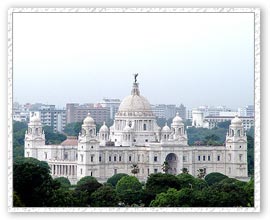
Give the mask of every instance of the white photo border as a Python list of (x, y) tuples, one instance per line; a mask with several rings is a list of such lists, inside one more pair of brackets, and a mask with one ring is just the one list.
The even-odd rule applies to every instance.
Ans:
[[(8, 212), (260, 212), (260, 100), (261, 102), (260, 95), (260, 8), (10, 8), (8, 11), (8, 43), (7, 47), (8, 51), (8, 129), (8, 206)], [(42, 208), (40, 207), (36, 208), (32, 207), (22, 208), (13, 207), (13, 154), (12, 150), (13, 140), (12, 114), (13, 98), (13, 13), (253, 13), (254, 15), (254, 104), (255, 108), (254, 145), (254, 189), (254, 207), (220, 208), (211, 207), (207, 208), (179, 208), (175, 207), (169, 208), (149, 208), (137, 207), (101, 208), (73, 208)]]

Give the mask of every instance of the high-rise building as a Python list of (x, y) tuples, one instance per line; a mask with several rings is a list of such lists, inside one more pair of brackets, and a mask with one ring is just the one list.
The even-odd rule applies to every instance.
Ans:
[(89, 112), (91, 115), (93, 117), (97, 124), (103, 124), (103, 122), (108, 122), (108, 121), (110, 117), (110, 109), (107, 107), (103, 107), (100, 105), (95, 105), (91, 103), (90, 104), (86, 104), (80, 105), (77, 103), (70, 103), (66, 104), (66, 115), (67, 123), (80, 122), (82, 122)]
[(30, 111), (30, 117), (31, 117), (36, 114), (40, 116), (40, 118), (42, 125), (44, 125), (52, 127), (55, 132), (63, 132), (66, 125), (66, 110), (62, 109), (56, 109), (55, 105), (41, 105), (34, 111)]

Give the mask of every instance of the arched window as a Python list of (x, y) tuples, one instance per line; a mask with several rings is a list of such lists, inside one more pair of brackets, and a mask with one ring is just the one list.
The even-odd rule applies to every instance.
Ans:
[(237, 130), (237, 133), (239, 137), (240, 135), (240, 130)]

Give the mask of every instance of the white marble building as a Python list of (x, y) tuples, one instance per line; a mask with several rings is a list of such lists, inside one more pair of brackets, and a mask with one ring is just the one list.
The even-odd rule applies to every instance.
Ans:
[(99, 182), (105, 182), (108, 178), (117, 173), (124, 173), (131, 174), (132, 166), (134, 164), (138, 165), (139, 171), (136, 175), (141, 181), (146, 181), (149, 174), (159, 172), (163, 172), (162, 167), (165, 160), (169, 165), (169, 173), (176, 174), (181, 173), (183, 168), (187, 168), (190, 174), (196, 176), (198, 173), (198, 169), (203, 169), (206, 174), (213, 172), (220, 172), (231, 177), (242, 179), (247, 179), (247, 139), (243, 127), (242, 121), (236, 116), (232, 121), (226, 139), (226, 146), (189, 146), (187, 143), (187, 135), (181, 118), (177, 113), (170, 127), (166, 124), (162, 129), (158, 126), (150, 105), (147, 99), (140, 95), (139, 84), (135, 81), (130, 95), (123, 99), (118, 111), (115, 116), (114, 124), (109, 128), (104, 124), (97, 134), (95, 122), (90, 114), (85, 118), (78, 139), (74, 138), (69, 138), (59, 145), (45, 145), (45, 136), (42, 130), (40, 118), (36, 115), (31, 118), (28, 126), (28, 130), (25, 135), (25, 157), (33, 157), (47, 162), (51, 168), (51, 173), (53, 177), (58, 177), (63, 176), (69, 178), (72, 183), (76, 183), (81, 178), (85, 176), (95, 176)]

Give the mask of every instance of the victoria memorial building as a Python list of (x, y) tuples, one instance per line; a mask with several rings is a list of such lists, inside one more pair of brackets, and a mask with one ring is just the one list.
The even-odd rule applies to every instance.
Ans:
[(131, 175), (132, 165), (136, 164), (138, 169), (137, 178), (142, 181), (146, 181), (148, 176), (153, 173), (164, 172), (162, 168), (165, 161), (167, 161), (168, 173), (175, 174), (180, 174), (185, 167), (191, 175), (197, 176), (199, 169), (203, 169), (206, 174), (213, 172), (219, 172), (231, 177), (244, 180), (248, 177), (247, 158), (247, 139), (242, 122), (237, 116), (231, 121), (224, 146), (188, 146), (187, 133), (181, 118), (177, 113), (174, 118), (171, 125), (166, 125), (161, 128), (157, 125), (156, 118), (147, 99), (140, 94), (139, 85), (135, 77), (130, 95), (124, 98), (120, 105), (112, 126), (108, 128), (105, 123), (97, 132), (95, 122), (90, 114), (84, 119), (81, 130), (77, 138), (69, 138), (59, 145), (45, 145), (45, 136), (39, 116), (35, 115), (31, 117), (25, 136), (25, 157), (32, 157), (48, 163), (51, 169), (51, 175), (54, 177), (67, 177), (73, 185), (81, 178), (85, 176), (92, 176), (101, 182), (105, 182), (110, 177), (117, 173), (126, 173)]

